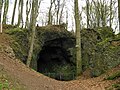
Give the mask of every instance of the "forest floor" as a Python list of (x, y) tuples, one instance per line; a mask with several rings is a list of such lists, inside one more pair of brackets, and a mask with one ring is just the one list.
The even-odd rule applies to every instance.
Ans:
[[(87, 77), (87, 73), (86, 72), (81, 76), (80, 76), (78, 80), (66, 81), (59, 81), (52, 79), (37, 72), (27, 67), (21, 62), (17, 59), (11, 57), (8, 53), (3, 50), (1, 51), (0, 52), (0, 75), (4, 76), (5, 74), (8, 78), (9, 76), (8, 82), (10, 82), (11, 87), (14, 86), (18, 87), (17, 88), (16, 90), (107, 90), (105, 89), (115, 83), (120, 82), (120, 78), (113, 80), (104, 80), (105, 77), (119, 70), (120, 70), (120, 65), (116, 67), (111, 70), (107, 71), (108, 72), (98, 77), (94, 78), (85, 78)], [(3, 33), (4, 34), (0, 34), (0, 46), (5, 46), (9, 47), (10, 45), (10, 38), (7, 34)]]

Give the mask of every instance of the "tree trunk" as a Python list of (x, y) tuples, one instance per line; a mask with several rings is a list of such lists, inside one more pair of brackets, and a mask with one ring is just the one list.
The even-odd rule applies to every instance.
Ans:
[(89, 0), (87, 0), (86, 3), (87, 7), (86, 11), (87, 15), (87, 28), (89, 28)]
[[(63, 3), (62, 3), (62, 7), (60, 12), (60, 17), (59, 17), (59, 25), (61, 24), (62, 21), (62, 15), (63, 15), (64, 6), (65, 6), (65, 1), (63, 1)], [(66, 13), (66, 14), (68, 14)], [(66, 16), (67, 17), (67, 15)], [(66, 21), (68, 21), (66, 20)], [(67, 19), (67, 18), (66, 18)], [(66, 24), (67, 24), (67, 23)]]
[[(94, 27), (99, 27), (100, 25), (100, 4), (98, 0), (96, 1), (92, 0), (95, 7), (95, 12), (93, 17), (95, 17), (96, 21), (95, 19), (94, 25), (95, 23)], [(92, 22), (93, 22), (93, 21), (92, 20)]]
[(107, 10), (106, 9), (105, 0), (102, 1), (104, 2), (101, 2), (101, 9), (100, 7), (101, 11), (101, 14), (100, 17), (101, 15), (102, 27), (104, 27), (106, 26), (106, 14), (107, 16), (106, 12)]
[(18, 18), (18, 22), (17, 26), (20, 26), (21, 21), (22, 23), (22, 27), (23, 25), (23, 20), (22, 16), (23, 12), (23, 0), (19, 0), (19, 7), (18, 5), (19, 10), (17, 11), (19, 11)]
[(118, 0), (118, 13), (119, 25), (119, 34), (120, 32), (120, 0)]
[(52, 24), (51, 17), (51, 13), (53, 1), (51, 0), (51, 3), (48, 14), (48, 25), (51, 24)]
[(26, 63), (29, 68), (30, 66), (30, 64), (32, 59), (33, 51), (34, 44), (35, 30), (35, 26), (36, 22), (35, 15), (35, 1), (33, 0), (32, 3), (32, 8), (31, 15), (31, 19), (30, 30), (32, 30), (32, 33), (30, 45), (30, 49), (28, 55), (27, 63)]
[(56, 24), (59, 24), (59, 16), (60, 4), (60, 0), (57, 0), (57, 7), (58, 5), (57, 12), (57, 17)]
[(11, 24), (13, 25), (14, 23), (15, 12), (17, 4), (17, 0), (15, 0), (13, 13), (12, 18)]
[(20, 14), (21, 18), (22, 26), (21, 25), (22, 29), (24, 25), (23, 18), (23, 4), (24, 0), (21, 0), (21, 16)]
[[(68, 30), (68, 11), (66, 9), (66, 30)], [(72, 30), (73, 30), (73, 29), (72, 28)]]
[(112, 0), (110, 0), (110, 22), (109, 23), (111, 28), (112, 26)]
[(82, 66), (81, 53), (81, 41), (80, 28), (80, 19), (78, 5), (78, 0), (74, 0), (74, 8), (75, 16), (75, 20), (76, 34), (76, 74), (78, 77), (81, 73), (82, 75)]
[(9, 0), (5, 0), (4, 2), (5, 2), (4, 6), (4, 10), (3, 19), (3, 24), (7, 24), (6, 23), (7, 18), (6, 20), (7, 16), (7, 15), (9, 4)]
[[(27, 63), (26, 63), (28, 67), (30, 67), (30, 64), (32, 59), (32, 56), (33, 56), (34, 42), (35, 40), (36, 19), (37, 19), (37, 16), (38, 14), (37, 14), (38, 13), (38, 10), (39, 8), (38, 8), (38, 3), (39, 1), (38, 0), (34, 0), (32, 1), (31, 22), (30, 22), (30, 30), (32, 30), (32, 36), (31, 36), (30, 49), (28, 55)], [(40, 2), (41, 2), (41, 1)]]
[(2, 33), (2, 19), (1, 21), (2, 15), (2, 11), (3, 1), (1, 0), (0, 3), (0, 33)]
[(29, 16), (31, 9), (31, 0), (27, 0), (26, 5), (26, 19), (25, 28), (28, 28), (29, 26)]

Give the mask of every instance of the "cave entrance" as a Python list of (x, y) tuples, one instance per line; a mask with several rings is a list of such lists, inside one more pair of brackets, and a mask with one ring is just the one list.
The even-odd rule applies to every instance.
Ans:
[[(37, 71), (45, 75), (58, 80), (71, 80), (75, 79), (75, 65), (71, 62), (71, 58), (72, 56), (68, 50), (64, 48), (64, 44), (62, 48), (59, 43), (57, 43), (57, 44), (53, 46), (54, 45), (49, 44), (51, 45), (48, 44), (42, 47), (42, 49), (39, 54), (38, 56), (37, 65)], [(54, 41), (53, 43), (55, 44)], [(58, 40), (56, 41), (58, 42)]]

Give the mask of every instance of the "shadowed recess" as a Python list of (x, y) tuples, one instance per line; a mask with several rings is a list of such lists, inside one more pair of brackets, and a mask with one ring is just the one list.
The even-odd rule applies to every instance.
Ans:
[[(58, 80), (73, 80), (75, 77), (75, 66), (73, 62), (71, 62), (72, 57), (73, 57), (70, 52), (70, 49), (69, 51), (71, 44), (70, 46), (70, 42), (69, 40), (61, 39), (55, 39), (57, 40), (52, 40), (45, 43), (45, 44), (42, 48), (42, 49), (39, 54), (37, 62), (37, 71), (43, 74), (52, 78), (54, 78)], [(65, 44), (67, 43), (69, 42), (69, 44)]]

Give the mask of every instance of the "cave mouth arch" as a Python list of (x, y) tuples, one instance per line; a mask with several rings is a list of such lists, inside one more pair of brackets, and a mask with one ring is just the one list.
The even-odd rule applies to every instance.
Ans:
[[(57, 80), (66, 81), (75, 79), (75, 66), (71, 61), (72, 56), (70, 52), (71, 51), (66, 50), (69, 48), (64, 48), (65, 45), (63, 45), (63, 42), (61, 47), (61, 42), (60, 44), (58, 38), (57, 40), (51, 41), (50, 40), (48, 45), (48, 43), (43, 46), (41, 51), (40, 51), (38, 55), (37, 66), (37, 71), (45, 75), (55, 79)], [(52, 44), (50, 43), (54, 43), (54, 45)]]

